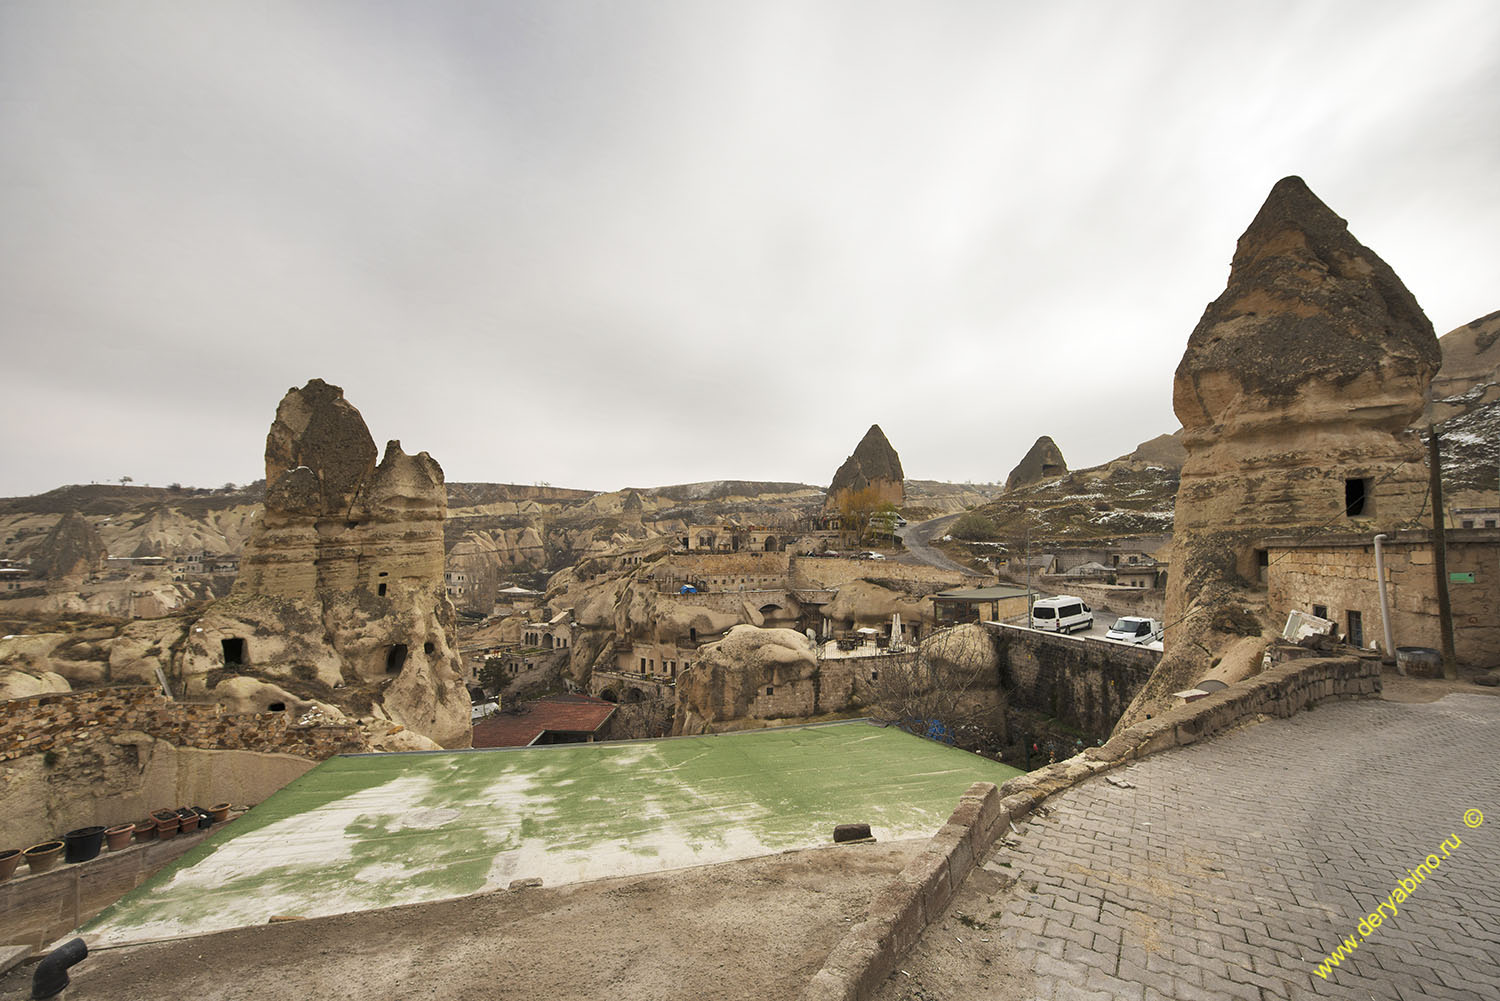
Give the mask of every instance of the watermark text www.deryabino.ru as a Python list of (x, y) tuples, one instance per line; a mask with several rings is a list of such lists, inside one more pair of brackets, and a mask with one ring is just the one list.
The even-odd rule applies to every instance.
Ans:
[[(1325, 960), (1316, 964), (1315, 972), (1324, 979), (1356, 950), (1386, 919), (1386, 911), (1393, 920), (1398, 914), (1398, 908), (1439, 866), (1444, 859), (1448, 859), (1462, 843), (1458, 835), (1454, 834), (1447, 838), (1434, 853), (1429, 854), (1413, 869), (1408, 869), (1408, 875), (1399, 879), (1386, 899), (1379, 904), (1377, 909), (1359, 922), (1356, 934), (1343, 939), (1342, 943), (1328, 954)], [(1465, 824), (1473, 829), (1483, 822), (1483, 815), (1476, 809), (1465, 813)]]

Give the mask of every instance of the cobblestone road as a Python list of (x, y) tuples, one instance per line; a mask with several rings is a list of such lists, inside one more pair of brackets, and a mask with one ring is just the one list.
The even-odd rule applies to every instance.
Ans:
[[(1328, 704), (1288, 720), (1272, 720), (1196, 746), (1159, 755), (1109, 773), (1134, 785), (1123, 789), (1099, 777), (1056, 797), (989, 859), (988, 869), (1017, 879), (990, 927), (1011, 947), (1016, 976), (994, 986), (1015, 997), (1194, 1001), (1200, 998), (1500, 999), (1500, 779), (1493, 760), (1500, 743), (1500, 698), (1457, 694), (1426, 705), (1374, 701)], [(1455, 834), (1462, 844), (1362, 941), (1358, 926), (1420, 862)], [(1331, 950), (1351, 935), (1360, 945), (1324, 979), (1315, 971)], [(1490, 822), (1471, 830), (1463, 820), (1471, 807), (1484, 811)]]

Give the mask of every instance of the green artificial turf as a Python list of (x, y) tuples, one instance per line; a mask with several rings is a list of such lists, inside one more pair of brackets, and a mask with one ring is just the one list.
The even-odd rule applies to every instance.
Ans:
[(276, 915), (314, 916), (459, 896), (506, 885), (515, 878), (540, 877), (549, 885), (724, 861), (828, 843), (836, 823), (869, 822), (880, 840), (927, 836), (944, 822), (972, 781), (1003, 782), (1019, 770), (900, 732), (857, 722), (643, 742), (566, 745), (521, 750), (369, 755), (332, 759), (293, 782), (108, 909), (84, 930), (100, 942), (142, 940), (262, 923)]

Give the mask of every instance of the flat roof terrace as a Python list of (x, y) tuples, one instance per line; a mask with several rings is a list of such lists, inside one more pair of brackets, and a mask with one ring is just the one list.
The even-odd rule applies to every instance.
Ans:
[(881, 841), (928, 836), (945, 822), (960, 795), (975, 781), (1003, 782), (1019, 771), (976, 755), (861, 721), (642, 742), (558, 745), (539, 748), (347, 756), (331, 759), (286, 787), (110, 907), (83, 930), (94, 945), (146, 941), (262, 924), (277, 916), (314, 917), (452, 898), (507, 887), (515, 879), (540, 878), (549, 886), (704, 865), (827, 844), (836, 823), (867, 822)]

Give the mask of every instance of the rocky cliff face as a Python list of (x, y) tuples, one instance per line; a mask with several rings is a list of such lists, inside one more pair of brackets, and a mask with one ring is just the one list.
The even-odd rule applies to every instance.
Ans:
[[(343, 398), (342, 390), (316, 379), (284, 397), (266, 440), (266, 506), (249, 542), (232, 594), (212, 607), (194, 626), (181, 664), (189, 694), (210, 694), (230, 680), (239, 701), (272, 700), (301, 706), (288, 690), (310, 692), (348, 712), (381, 714), (447, 747), (468, 745), (470, 703), (461, 680), (454, 611), (445, 593), (443, 531), (446, 497), (441, 467), (425, 452), (410, 456), (393, 440), (377, 466), (375, 446), (359, 412)], [(256, 692), (246, 692), (245, 678), (258, 679)]]
[(899, 457), (878, 425), (872, 425), (854, 451), (838, 469), (829, 488), (826, 509), (835, 511), (843, 499), (851, 494), (872, 489), (880, 503), (888, 502), (900, 507), (904, 502), (904, 475)]
[(1278, 182), (1237, 246), (1226, 291), (1206, 308), (1176, 371), (1173, 399), (1187, 452), (1176, 500), (1174, 561), (1166, 598), (1167, 655), (1122, 721), (1125, 726), (1192, 681), (1238, 636), (1260, 633), (1255, 597), (1247, 594), (1258, 579), (1257, 543), (1266, 536), (1331, 530), (1375, 533), (1413, 523), (1422, 510), (1427, 478), (1420, 439), (1410, 428), (1422, 415), (1430, 382), (1442, 359), (1430, 321), (1389, 266), (1348, 232), (1347, 225), (1294, 176)]
[(1069, 471), (1060, 449), (1049, 436), (1040, 436), (1020, 462), (1010, 473), (1006, 481), (1006, 491), (1063, 476)]

